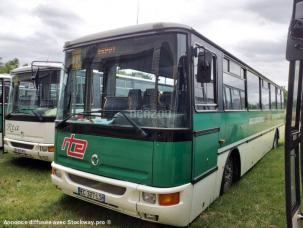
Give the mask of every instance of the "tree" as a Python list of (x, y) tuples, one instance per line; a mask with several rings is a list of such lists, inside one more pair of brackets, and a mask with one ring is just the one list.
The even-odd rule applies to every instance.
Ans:
[[(13, 58), (15, 59), (10, 60), (7, 62), (3, 64), (3, 63), (0, 63), (0, 73), (10, 73), (10, 71), (20, 66), (18, 65), (20, 64), (18, 59), (17, 58)], [(0, 61), (1, 62), (1, 58)]]

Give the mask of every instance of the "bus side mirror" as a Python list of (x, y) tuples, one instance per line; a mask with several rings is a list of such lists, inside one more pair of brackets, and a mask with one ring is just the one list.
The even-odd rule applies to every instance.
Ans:
[(294, 19), (291, 25), (290, 32), (291, 32), (291, 36), (295, 39), (303, 39), (303, 1), (299, 2), (297, 2), (295, 6), (294, 17)]
[(302, 55), (303, 51), (303, 1), (301, 0), (297, 0), (297, 1), (293, 10), (293, 13), (291, 23), (290, 23), (288, 36), (287, 47), (286, 57), (288, 61), (297, 60), (301, 60), (303, 59)]
[(198, 83), (207, 83), (211, 82), (212, 66), (213, 57), (212, 53), (204, 49), (204, 50), (198, 53), (198, 58), (197, 73), (196, 77)]
[(291, 30), (291, 36), (295, 39), (303, 39), (303, 20), (295, 20)]

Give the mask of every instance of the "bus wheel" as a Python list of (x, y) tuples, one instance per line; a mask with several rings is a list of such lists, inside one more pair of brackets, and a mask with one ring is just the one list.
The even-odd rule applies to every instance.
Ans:
[(221, 190), (220, 191), (221, 195), (227, 192), (230, 188), (233, 182), (234, 172), (233, 156), (229, 156), (226, 162), (223, 174), (221, 186)]
[(279, 140), (278, 133), (276, 132), (273, 143), (273, 149), (276, 149), (278, 146)]

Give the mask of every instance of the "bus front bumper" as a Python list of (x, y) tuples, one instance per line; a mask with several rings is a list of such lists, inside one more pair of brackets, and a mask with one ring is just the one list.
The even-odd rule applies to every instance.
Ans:
[[(60, 165), (53, 162), (52, 165), (52, 173), (51, 178), (53, 183), (66, 194), (119, 212), (148, 221), (177, 226), (185, 226), (189, 224), (193, 187), (191, 183), (171, 188), (157, 188), (114, 179), (87, 173)], [(180, 194), (180, 202), (174, 205), (166, 206), (159, 205), (158, 198), (159, 194), (177, 193), (178, 191)], [(155, 203), (148, 203), (143, 200), (143, 193), (153, 193), (156, 197)], [(92, 193), (94, 195), (103, 196), (102, 202), (91, 197)], [(79, 192), (84, 192), (88, 193), (84, 195)]]
[(4, 152), (6, 152), (19, 157), (24, 157), (36, 159), (50, 162), (53, 161), (54, 157), (54, 152), (48, 152), (49, 148), (54, 148), (54, 144), (45, 144), (28, 142), (24, 141), (14, 140), (6, 138), (4, 138)]

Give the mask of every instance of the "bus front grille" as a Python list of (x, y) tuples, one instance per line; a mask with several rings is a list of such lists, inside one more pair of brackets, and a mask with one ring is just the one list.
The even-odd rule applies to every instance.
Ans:
[(34, 145), (27, 144), (16, 142), (10, 142), (13, 147), (25, 149), (32, 150), (34, 146)]
[(126, 188), (105, 183), (96, 181), (82, 177), (76, 175), (70, 174), (68, 174), (69, 178), (74, 182), (94, 189), (99, 190), (113, 194), (118, 195), (122, 195), (125, 193), (126, 189)]

